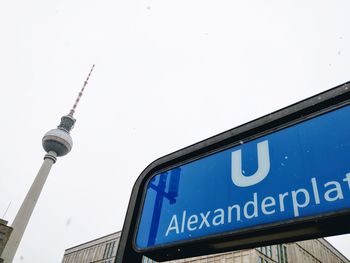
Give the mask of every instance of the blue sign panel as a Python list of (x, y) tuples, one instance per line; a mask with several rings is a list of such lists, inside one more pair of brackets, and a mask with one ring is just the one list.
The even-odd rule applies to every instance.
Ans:
[(136, 247), (141, 250), (162, 245), (191, 240), (275, 223), (284, 222), (319, 216), (350, 209), (350, 106), (346, 106), (250, 141), (243, 142), (231, 148), (210, 155), (156, 175), (148, 183), (135, 241)]

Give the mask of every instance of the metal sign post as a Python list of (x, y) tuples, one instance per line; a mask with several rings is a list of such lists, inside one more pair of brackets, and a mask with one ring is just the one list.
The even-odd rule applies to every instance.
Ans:
[(163, 261), (253, 247), (344, 233), (350, 233), (350, 84), (346, 83), (330, 90), (248, 123), (161, 158), (149, 165), (142, 173), (135, 184), (129, 204), (117, 255), (116, 263), (141, 262), (143, 255), (158, 261)]

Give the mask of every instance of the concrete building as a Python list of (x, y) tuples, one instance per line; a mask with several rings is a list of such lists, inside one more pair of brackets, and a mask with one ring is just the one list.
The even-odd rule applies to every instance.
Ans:
[(119, 242), (121, 232), (117, 232), (85, 243), (65, 250), (64, 259), (63, 257), (62, 263), (67, 263), (78, 262), (82, 263), (84, 262), (109, 263), (113, 263), (116, 255), (117, 249)]
[[(3, 251), (6, 244), (12, 231), (12, 228), (8, 226), (7, 225), (8, 222), (2, 219), (0, 219), (0, 255), (1, 257), (2, 251)], [(4, 262), (2, 261), (4, 260), (0, 257), (0, 263)]]
[[(315, 262), (334, 263), (350, 263), (350, 261), (329, 243), (324, 238), (297, 242), (292, 243), (269, 246), (218, 254), (171, 261), (173, 263), (257, 263), (311, 263)], [(121, 231), (85, 243), (65, 250), (62, 263), (114, 263)], [(144, 257), (143, 263), (153, 263), (154, 261)]]

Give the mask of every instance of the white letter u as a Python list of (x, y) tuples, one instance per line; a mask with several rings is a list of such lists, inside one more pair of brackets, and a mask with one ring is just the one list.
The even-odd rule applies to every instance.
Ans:
[(266, 177), (269, 172), (270, 168), (270, 163), (269, 152), (268, 139), (257, 144), (258, 160), (258, 168), (256, 172), (252, 175), (246, 176), (242, 174), (242, 159), (241, 155), (242, 155), (241, 150), (237, 150), (231, 153), (231, 177), (234, 184), (239, 187), (246, 187), (254, 185), (262, 181)]

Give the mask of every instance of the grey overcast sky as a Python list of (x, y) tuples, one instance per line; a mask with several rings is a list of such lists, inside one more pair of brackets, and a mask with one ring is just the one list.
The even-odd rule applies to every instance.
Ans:
[[(96, 63), (95, 70), (76, 113), (77, 122), (72, 134), (74, 145), (72, 152), (54, 165), (18, 251), (15, 262), (61, 262), (65, 249), (121, 229), (133, 183), (144, 168), (155, 159), (169, 153), (350, 80), (350, 2), (346, 0), (269, 0), (265, 1), (207, 0), (83, 0), (27, 0), (1, 1), (0, 16), (0, 76), (1, 84), (0, 109), (1, 115), (0, 218), (11, 201), (10, 207), (4, 218), (11, 223), (42, 162), (44, 152), (41, 146), (41, 139), (45, 132), (56, 127), (62, 115), (67, 114), (92, 64)], [(350, 258), (350, 235), (328, 238), (343, 253)]]

